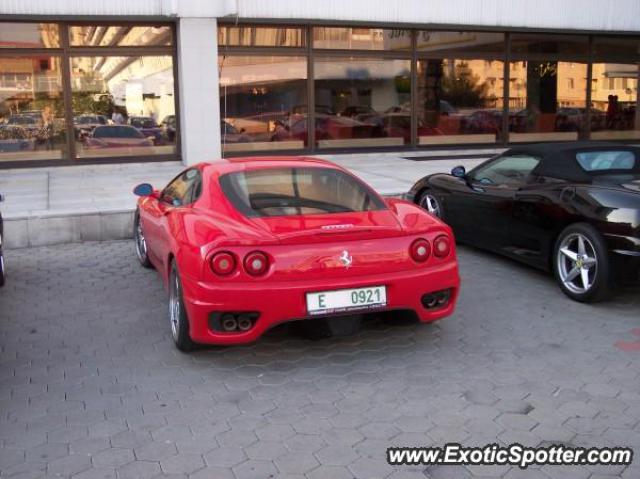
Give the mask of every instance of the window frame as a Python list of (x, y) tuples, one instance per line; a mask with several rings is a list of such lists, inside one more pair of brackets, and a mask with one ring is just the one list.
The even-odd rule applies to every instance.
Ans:
[[(435, 149), (453, 149), (463, 147), (493, 148), (526, 145), (528, 141), (511, 142), (509, 136), (510, 63), (518, 61), (556, 61), (572, 63), (585, 63), (587, 67), (585, 105), (590, 106), (593, 86), (592, 81), (592, 64), (594, 60), (594, 39), (609, 37), (637, 39), (640, 43), (640, 35), (623, 32), (617, 35), (595, 31), (562, 31), (558, 29), (540, 29), (509, 27), (493, 27), (466, 25), (412, 25), (377, 22), (300, 21), (282, 20), (234, 19), (218, 18), (219, 25), (237, 25), (260, 27), (287, 26), (293, 25), (305, 29), (307, 35), (306, 48), (234, 47), (219, 46), (219, 50), (231, 53), (283, 55), (290, 54), (307, 55), (308, 69), (307, 79), (309, 124), (315, 124), (315, 79), (313, 67), (316, 56), (343, 57), (411, 58), (411, 142), (402, 146), (346, 147), (319, 148), (315, 144), (315, 128), (308, 128), (307, 146), (301, 150), (272, 150), (265, 152), (251, 152), (252, 155), (263, 156), (276, 153), (289, 154), (295, 151), (312, 154), (320, 152), (324, 154), (341, 153), (399, 151), (427, 151)], [(502, 112), (502, 138), (491, 144), (458, 143), (454, 144), (422, 145), (418, 144), (417, 79), (417, 60), (442, 57), (442, 52), (417, 50), (417, 35), (422, 31), (445, 32), (459, 31), (463, 32), (496, 33), (504, 35), (504, 50), (500, 52), (477, 51), (459, 52), (454, 57), (461, 60), (473, 59), (502, 61), (504, 65), (502, 92), (503, 105)], [(369, 49), (357, 50), (323, 49), (313, 47), (313, 27), (339, 27), (395, 29), (409, 31), (412, 36), (412, 47), (407, 51), (373, 50)], [(559, 53), (549, 54), (512, 52), (511, 40), (512, 34), (542, 34), (569, 37), (588, 37), (587, 53)], [(591, 140), (591, 109), (586, 108), (584, 139)], [(247, 155), (247, 151), (236, 151), (223, 154), (230, 157)], [(631, 140), (613, 140), (621, 144), (634, 142)], [(640, 63), (640, 54), (635, 61)], [(631, 58), (625, 57), (626, 62), (630, 62)], [(445, 57), (452, 57), (446, 51)]]
[[(177, 54), (177, 26), (175, 21), (153, 21), (149, 20), (133, 21), (124, 21), (116, 19), (101, 19), (94, 21), (85, 20), (69, 21), (53, 21), (45, 19), (10, 21), (8, 23), (23, 23), (27, 24), (52, 23), (58, 24), (60, 46), (53, 48), (42, 47), (34, 48), (0, 48), (0, 58), (20, 56), (43, 56), (60, 57), (62, 66), (60, 72), (62, 84), (61, 92), (63, 101), (66, 142), (60, 159), (48, 160), (8, 160), (0, 162), (0, 169), (11, 168), (29, 168), (47, 166), (73, 166), (77, 165), (133, 163), (171, 161), (181, 161), (181, 153), (179, 80)], [(176, 124), (175, 149), (173, 153), (153, 155), (127, 156), (111, 156), (84, 158), (77, 158), (73, 118), (71, 74), (70, 62), (72, 58), (84, 56), (123, 56), (127, 57), (170, 56), (172, 60), (172, 70), (174, 86), (173, 96), (175, 107)], [(149, 46), (70, 46), (69, 26), (97, 26), (166, 26), (171, 28), (172, 41), (171, 45)], [(0, 19), (0, 28), (3, 23)]]
[[(193, 167), (184, 170), (173, 178), (161, 191), (158, 200), (164, 204), (173, 207), (183, 207), (191, 205), (200, 198), (202, 192), (201, 188), (199, 194), (194, 198), (193, 195), (194, 185), (198, 183), (202, 184), (202, 174), (198, 167)], [(182, 200), (188, 198), (189, 202), (182, 202), (179, 205), (173, 204), (175, 197), (171, 197), (172, 201), (167, 201), (165, 198), (166, 191), (175, 183), (180, 180), (193, 170), (197, 173), (186, 190)]]
[[(496, 188), (503, 188), (516, 189), (530, 183), (535, 177), (534, 171), (535, 171), (542, 161), (542, 158), (537, 156), (524, 153), (508, 154), (505, 153), (494, 158), (483, 164), (479, 165), (468, 173), (467, 176), (470, 182), (474, 184), (478, 184), (483, 187)], [(519, 157), (528, 157), (538, 160), (534, 167), (530, 170), (523, 180), (521, 185), (517, 186), (506, 183), (482, 183), (481, 179), (479, 179), (475, 176), (482, 170), (485, 170), (502, 161), (512, 158), (516, 158)]]

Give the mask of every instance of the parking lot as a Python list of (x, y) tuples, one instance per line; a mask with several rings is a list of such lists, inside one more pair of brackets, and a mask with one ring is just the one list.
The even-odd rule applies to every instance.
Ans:
[(7, 251), (8, 285), (0, 291), (0, 475), (10, 477), (138, 478), (169, 477), (260, 479), (291, 478), (325, 479), (360, 478), (503, 478), (601, 479), (607, 477), (640, 478), (640, 459), (630, 466), (569, 467), (547, 466), (528, 469), (492, 466), (390, 467), (384, 458), (387, 446), (441, 446), (448, 442), (476, 445), (517, 442), (529, 446), (552, 442), (576, 446), (630, 446), (640, 450), (640, 289), (627, 289), (612, 301), (594, 306), (574, 303), (563, 296), (550, 276), (474, 249), (459, 248), (463, 291), (455, 315), (431, 326), (406, 321), (373, 319), (355, 336), (309, 341), (283, 327), (273, 331), (255, 345), (227, 348), (206, 348), (184, 356), (172, 345), (166, 313), (167, 299), (157, 273), (138, 267), (131, 242), (115, 241)]

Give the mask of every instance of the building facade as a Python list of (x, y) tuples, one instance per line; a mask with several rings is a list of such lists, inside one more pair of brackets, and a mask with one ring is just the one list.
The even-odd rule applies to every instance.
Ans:
[(635, 0), (488, 0), (367, 2), (359, 0), (312, 2), (236, 0), (193, 0), (83, 1), (5, 0), (0, 6), (0, 168), (116, 162), (180, 160), (188, 164), (228, 155), (412, 150), (448, 147), (495, 147), (526, 142), (587, 140), (640, 141), (639, 77), (640, 69), (640, 3)]

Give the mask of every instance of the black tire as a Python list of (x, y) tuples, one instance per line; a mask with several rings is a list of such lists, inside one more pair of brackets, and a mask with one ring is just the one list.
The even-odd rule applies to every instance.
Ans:
[(133, 233), (135, 249), (138, 260), (143, 267), (151, 269), (152, 265), (148, 255), (148, 249), (140, 221), (139, 210), (135, 210), (134, 219)]
[(594, 303), (605, 299), (611, 294), (611, 268), (609, 256), (605, 241), (597, 230), (589, 224), (583, 223), (578, 223), (569, 226), (562, 231), (556, 241), (553, 252), (552, 266), (556, 280), (564, 294), (575, 301), (587, 303)]
[(195, 347), (195, 343), (191, 339), (189, 331), (189, 322), (184, 304), (182, 292), (182, 287), (179, 272), (175, 260), (172, 260), (170, 268), (169, 287), (169, 318), (172, 337), (177, 348), (183, 352), (189, 352)]
[(433, 214), (439, 218), (443, 221), (445, 221), (445, 215), (443, 206), (441, 200), (434, 194), (432, 190), (426, 188), (423, 189), (416, 195), (415, 202), (417, 205)]

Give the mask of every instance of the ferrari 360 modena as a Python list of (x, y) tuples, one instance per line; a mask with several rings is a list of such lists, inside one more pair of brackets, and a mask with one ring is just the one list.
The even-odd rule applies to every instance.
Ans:
[(196, 344), (240, 344), (254, 341), (275, 325), (289, 321), (318, 321), (384, 311), (411, 311), (423, 322), (431, 322), (453, 314), (459, 289), (459, 278), (454, 239), (450, 228), (439, 219), (409, 202), (396, 199), (384, 199), (359, 179), (336, 165), (318, 159), (292, 157), (223, 160), (195, 165), (182, 172), (160, 191), (147, 184), (138, 185), (133, 192), (139, 196), (134, 222), (134, 235), (137, 257), (141, 264), (158, 270), (169, 293), (169, 322), (173, 339), (179, 350), (188, 351)]

